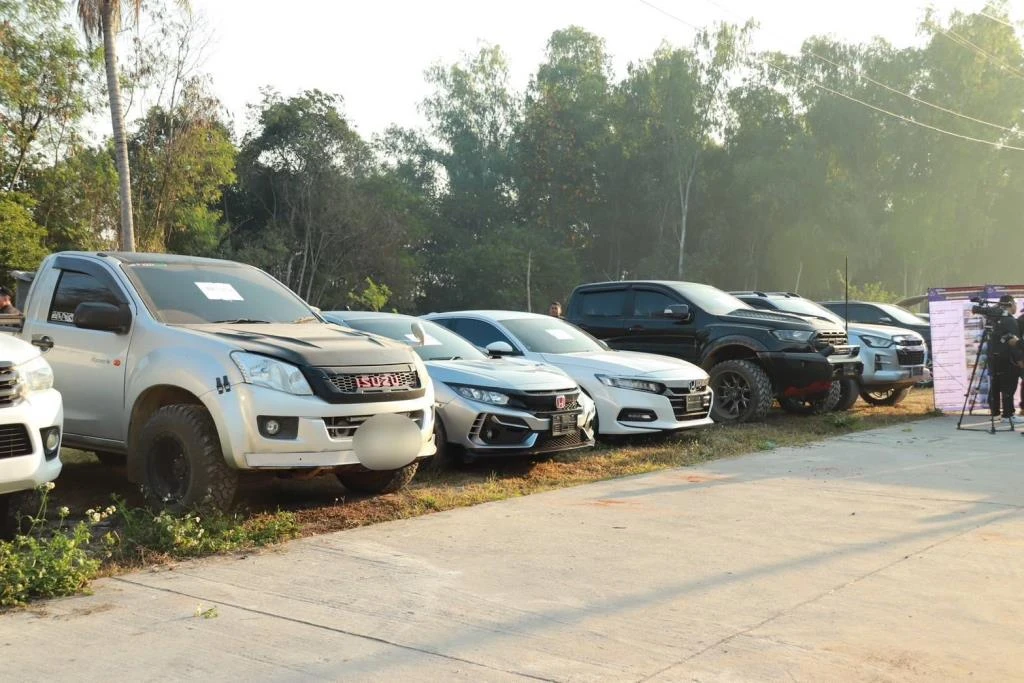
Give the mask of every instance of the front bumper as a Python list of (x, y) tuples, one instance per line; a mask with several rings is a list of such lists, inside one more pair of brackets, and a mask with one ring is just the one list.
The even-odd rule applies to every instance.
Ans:
[[(827, 392), (834, 381), (846, 378), (858, 379), (862, 374), (864, 367), (859, 357), (859, 347), (853, 347), (851, 351), (828, 356), (815, 352), (763, 352), (758, 354), (758, 358), (768, 373), (776, 392), (786, 396), (805, 396)], [(843, 347), (844, 352), (851, 347)]]
[[(484, 404), (458, 397), (438, 407), (438, 418), (443, 421), (449, 442), (461, 446), (470, 454), (482, 456), (518, 456), (556, 453), (593, 447), (595, 436), (593, 424), (596, 411), (593, 403), (581, 395), (579, 408), (554, 415), (546, 413), (537, 414), (524, 410)], [(553, 434), (553, 424), (555, 420), (575, 426), (564, 433)]]
[(20, 425), (24, 426), (31, 449), (30, 453), (13, 457), (5, 457), (0, 452), (0, 494), (4, 494), (33, 489), (58, 477), (62, 468), (58, 450), (49, 459), (45, 455), (41, 430), (54, 427), (63, 430), (63, 409), (61, 395), (55, 389), (32, 393), (18, 405), (0, 409), (0, 428), (5, 427), (15, 429)]
[(924, 364), (901, 365), (897, 348), (873, 348), (865, 345), (862, 349), (864, 371), (859, 381), (860, 385), (865, 388), (878, 387), (901, 387), (915, 385), (930, 379), (930, 373)]
[[(416, 423), (420, 436), (418, 447), (407, 452), (400, 459), (406, 464), (432, 456), (436, 451), (433, 437), (434, 399), (432, 386), (423, 397), (399, 401), (364, 403), (330, 404), (314, 396), (296, 396), (252, 385), (239, 384), (233, 386), (231, 391), (220, 394), (214, 391), (202, 397), (215, 421), (227, 463), (238, 469), (303, 469), (363, 466), (372, 469), (379, 469), (354, 447), (354, 435), (363, 421), (377, 414), (404, 414)], [(260, 417), (283, 418), (295, 426), (294, 432), (289, 428), (276, 438), (270, 437), (261, 432)]]
[[(690, 380), (676, 382), (659, 378), (654, 380), (666, 385), (669, 389), (664, 394), (610, 387), (596, 380), (586, 387), (597, 406), (600, 433), (607, 435), (627, 435), (692, 429), (713, 424), (710, 413), (713, 402), (713, 394), (710, 388), (692, 395), (700, 398), (700, 407), (693, 406), (687, 407), (683, 386), (688, 386)], [(635, 419), (642, 416), (646, 419)]]

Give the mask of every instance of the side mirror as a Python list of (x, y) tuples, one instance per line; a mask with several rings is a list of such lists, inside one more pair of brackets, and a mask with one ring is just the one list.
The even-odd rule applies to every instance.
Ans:
[(514, 354), (514, 350), (507, 342), (501, 341), (496, 341), (486, 346), (487, 353), (493, 358), (497, 358)]
[(426, 334), (421, 322), (416, 321), (411, 324), (412, 333), (417, 341), (417, 346), (421, 346), (425, 345), (426, 339)]
[(116, 306), (105, 302), (83, 302), (77, 306), (74, 312), (74, 323), (77, 328), (110, 332), (120, 334), (126, 333), (130, 329), (132, 318), (131, 313), (127, 305)]
[(691, 315), (690, 308), (687, 304), (674, 304), (666, 307), (662, 313), (662, 317), (670, 319), (686, 321), (690, 319)]

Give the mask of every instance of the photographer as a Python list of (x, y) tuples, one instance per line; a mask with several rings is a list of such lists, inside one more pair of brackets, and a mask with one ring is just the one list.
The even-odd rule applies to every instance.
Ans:
[(999, 314), (991, 319), (992, 327), (988, 347), (988, 365), (991, 376), (989, 399), (989, 405), (993, 416), (1000, 416), (1015, 425), (1020, 422), (1014, 415), (1014, 399), (1020, 374), (1022, 351), (1020, 332), (1017, 320), (1013, 317), (1016, 312), (1016, 303), (1012, 296), (1003, 294), (998, 303)]

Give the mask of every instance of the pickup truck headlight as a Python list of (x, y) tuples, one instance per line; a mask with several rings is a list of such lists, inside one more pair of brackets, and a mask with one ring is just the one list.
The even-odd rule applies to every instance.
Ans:
[(312, 390), (299, 368), (293, 365), (261, 355), (243, 352), (235, 352), (230, 355), (243, 377), (243, 381), (250, 384), (284, 392), (295, 395), (312, 395)]
[(43, 357), (40, 356), (15, 367), (19, 376), (23, 394), (51, 389), (54, 383), (54, 375), (51, 366)]
[(454, 384), (448, 385), (461, 396), (468, 399), (493, 405), (507, 405), (509, 402), (509, 396), (503, 393), (494, 391), (488, 389)]
[(860, 335), (860, 341), (867, 346), (873, 348), (887, 348), (892, 347), (894, 343), (892, 339), (888, 339), (881, 337), (870, 335)]
[(631, 378), (600, 375), (594, 375), (599, 381), (607, 386), (624, 389), (660, 394), (665, 392), (665, 386), (657, 382)]
[(809, 341), (814, 332), (807, 330), (775, 330), (771, 332), (776, 338), (782, 341), (805, 343)]

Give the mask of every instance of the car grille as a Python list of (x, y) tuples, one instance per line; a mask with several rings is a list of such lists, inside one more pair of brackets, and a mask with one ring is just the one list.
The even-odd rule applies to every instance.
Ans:
[[(362, 424), (373, 415), (363, 415), (361, 416), (331, 417), (323, 418), (330, 438), (335, 439), (351, 438)], [(420, 427), (423, 423), (423, 411), (412, 411), (396, 413), (410, 418)]]
[(567, 434), (558, 436), (543, 435), (539, 437), (535, 443), (534, 448), (540, 450), (547, 450), (568, 449), (585, 445), (587, 442), (582, 430), (577, 429)]
[[(328, 374), (327, 378), (330, 383), (338, 392), (355, 394), (372, 393), (388, 393), (394, 391), (406, 391), (419, 388), (420, 384), (418, 373), (414, 370), (409, 371), (339, 374)], [(357, 383), (357, 377), (378, 378), (396, 376), (396, 381), (394, 386), (378, 388), (358, 388)]]
[(899, 365), (923, 365), (925, 361), (925, 352), (922, 350), (917, 350), (897, 349), (897, 357)]
[(21, 424), (11, 424), (7, 425), (0, 425), (0, 459), (18, 457), (32, 454), (33, 450), (32, 444), (27, 430), (25, 426)]
[[(525, 392), (511, 396), (509, 405), (527, 410), (539, 417), (548, 417), (551, 413), (575, 411), (579, 409), (579, 394), (577, 390), (568, 389), (564, 391), (547, 391)], [(561, 408), (556, 407), (557, 396), (565, 396), (565, 406)]]
[(680, 421), (701, 419), (708, 414), (709, 408), (703, 407), (703, 398), (706, 394), (706, 382), (703, 382), (704, 387), (691, 393), (688, 387), (684, 389), (669, 387), (666, 394), (671, 404), (675, 418)]
[(816, 348), (821, 349), (828, 345), (835, 347), (848, 345), (848, 338), (846, 333), (841, 331), (823, 332), (818, 333), (815, 343)]
[(13, 405), (19, 401), (21, 397), (19, 376), (12, 363), (8, 362), (0, 363), (0, 407)]

